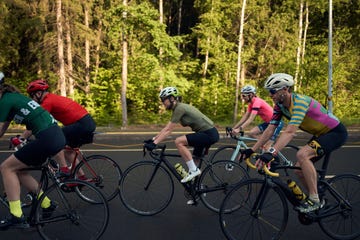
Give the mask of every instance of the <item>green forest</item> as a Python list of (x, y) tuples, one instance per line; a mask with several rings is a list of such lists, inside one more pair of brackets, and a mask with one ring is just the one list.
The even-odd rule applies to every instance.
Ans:
[[(176, 86), (182, 94), (184, 102), (194, 105), (211, 118), (217, 124), (231, 124), (240, 118), (246, 107), (239, 97), (239, 89), (248, 83), (257, 87), (259, 96), (271, 103), (268, 93), (262, 88), (265, 80), (271, 73), (284, 72), (294, 76), (295, 82), (294, 91), (311, 96), (327, 107), (330, 98), (334, 114), (347, 124), (360, 122), (360, 25), (360, 0), (332, 0), (332, 6), (328, 1), (290, 0), (116, 0), (0, 0), (0, 71), (4, 72), (7, 82), (16, 85), (25, 95), (27, 83), (36, 79), (44, 79), (49, 82), (52, 92), (75, 99), (87, 108), (99, 126), (123, 126), (149, 124), (163, 124), (169, 120), (169, 113), (164, 110), (158, 97), (160, 89), (167, 86)], [(332, 77), (332, 90), (329, 96), (328, 76)], [(329, 66), (329, 55), (333, 61)], [(329, 47), (331, 34), (331, 52)]]

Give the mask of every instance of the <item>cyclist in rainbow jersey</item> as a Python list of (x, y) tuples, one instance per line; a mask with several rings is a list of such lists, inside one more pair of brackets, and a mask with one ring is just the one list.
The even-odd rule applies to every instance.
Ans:
[(333, 115), (329, 113), (319, 102), (312, 98), (307, 96), (291, 92), (291, 86), (294, 86), (293, 76), (283, 73), (277, 73), (270, 76), (265, 83), (265, 87), (269, 92), (275, 104), (273, 116), (269, 126), (265, 131), (257, 143), (250, 149), (246, 150), (245, 155), (249, 156), (271, 137), (282, 117), (289, 119), (289, 123), (272, 148), (267, 152), (261, 155), (258, 164), (259, 169), (265, 163), (270, 162), (277, 154), (282, 149), (291, 141), (296, 134), (297, 128), (314, 135), (307, 144), (299, 149), (296, 156), (297, 160), (296, 166), (301, 167), (301, 171), (296, 172), (307, 189), (310, 197), (297, 209), (301, 212), (308, 212), (316, 210), (322, 207), (323, 205), (319, 198), (317, 190), (317, 173), (313, 163), (326, 154), (331, 152), (339, 148), (346, 142), (347, 136), (347, 131), (344, 125)]

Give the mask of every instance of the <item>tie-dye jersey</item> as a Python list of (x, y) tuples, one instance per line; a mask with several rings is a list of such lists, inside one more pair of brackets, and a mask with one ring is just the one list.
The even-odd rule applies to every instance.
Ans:
[(301, 94), (291, 93), (291, 105), (289, 109), (280, 104), (275, 104), (272, 120), (269, 122), (272, 124), (277, 125), (283, 116), (289, 120), (289, 125), (293, 125), (297, 126), (304, 131), (314, 135), (319, 136), (323, 134), (328, 132), (339, 124), (339, 120), (333, 115), (327, 112), (327, 110), (317, 101), (310, 97)]

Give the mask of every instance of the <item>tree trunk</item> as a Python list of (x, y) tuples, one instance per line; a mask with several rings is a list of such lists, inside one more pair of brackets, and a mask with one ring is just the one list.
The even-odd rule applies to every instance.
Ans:
[[(301, 64), (301, 66), (304, 62), (305, 54), (306, 44), (307, 32), (309, 25), (309, 16), (308, 1), (306, 1), (305, 10), (305, 25), (303, 37), (302, 46)], [(303, 78), (302, 74), (303, 72), (301, 67), (299, 73), (300, 73), (299, 80), (299, 85), (298, 83), (299, 89), (301, 89), (302, 83), (302, 78)]]
[(64, 53), (63, 33), (62, 20), (62, 2), (61, 0), (57, 0), (56, 16), (57, 30), (58, 53), (59, 69), (59, 80), (58, 85), (60, 89), (60, 92), (61, 96), (66, 96), (66, 81), (65, 74)]
[(66, 15), (65, 25), (66, 29), (66, 36), (67, 54), (68, 77), (68, 93), (70, 97), (73, 97), (74, 95), (74, 86), (75, 84), (73, 76), (73, 65), (72, 50), (72, 46), (71, 31), (70, 20), (69, 20), (71, 17), (68, 10), (69, 8), (69, 6), (67, 6)]
[(233, 118), (233, 122), (235, 123), (237, 119), (238, 109), (239, 99), (239, 95), (241, 72), (241, 67), (242, 63), (241, 62), (241, 58), (243, 43), (243, 33), (245, 16), (246, 0), (243, 0), (242, 6), (240, 23), (239, 32), (239, 36), (238, 43), (239, 41), (238, 48), (237, 68), (236, 81), (235, 101), (235, 102)]
[[(177, 35), (180, 36), (181, 34), (181, 30), (182, 16), (182, 12), (183, 0), (181, 0), (179, 1), (178, 14), (178, 18), (177, 31)], [(181, 46), (179, 42), (178, 44), (178, 48), (180, 51), (180, 46)]]
[[(128, 54), (128, 50), (127, 33), (123, 31), (122, 38), (122, 49), (123, 53), (122, 66), (122, 81), (121, 96), (122, 116), (122, 127), (126, 129), (128, 121), (127, 116), (127, 105), (126, 100), (127, 80), (127, 70)], [(123, 11), (123, 18), (127, 18), (127, 12)], [(127, 0), (123, 0), (123, 4), (126, 8), (127, 4)]]
[(294, 80), (294, 91), (297, 91), (298, 79), (300, 69), (301, 61), (302, 42), (303, 24), (303, 9), (304, 7), (303, 0), (300, 1), (299, 18), (299, 23), (298, 40), (298, 44), (296, 58), (296, 70)]
[[(163, 50), (161, 46), (159, 49), (159, 60), (160, 70), (161, 68), (159, 79), (160, 85), (160, 89), (163, 88), (163, 75), (162, 66)], [(163, 24), (163, 0), (159, 0), (159, 20), (160, 24)]]
[[(85, 38), (85, 92), (87, 95), (90, 91), (90, 42), (88, 38), (88, 36), (86, 33)], [(89, 12), (87, 3), (85, 1), (84, 6), (84, 20), (86, 29), (89, 31)]]

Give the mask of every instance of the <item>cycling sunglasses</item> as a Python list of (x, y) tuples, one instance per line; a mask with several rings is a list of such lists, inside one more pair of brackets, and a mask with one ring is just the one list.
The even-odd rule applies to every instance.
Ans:
[(272, 89), (268, 89), (269, 93), (273, 95), (277, 93), (278, 91), (282, 89), (283, 88), (274, 88)]

